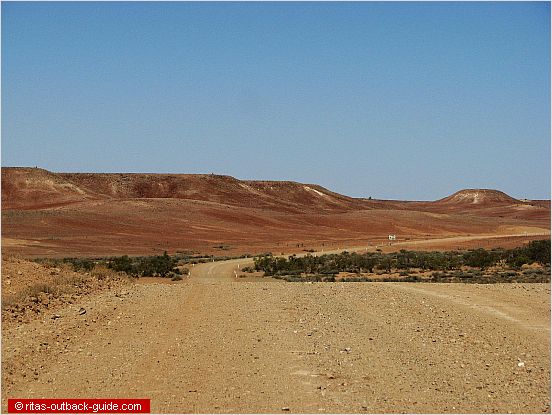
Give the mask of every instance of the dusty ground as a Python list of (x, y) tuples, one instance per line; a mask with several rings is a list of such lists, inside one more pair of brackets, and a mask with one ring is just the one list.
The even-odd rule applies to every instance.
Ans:
[(4, 327), (31, 321), (46, 312), (53, 312), (65, 305), (77, 302), (83, 297), (99, 291), (107, 290), (128, 284), (130, 279), (124, 275), (120, 275), (104, 267), (97, 267), (91, 272), (75, 272), (70, 265), (66, 264), (59, 266), (41, 264), (16, 257), (4, 256), (2, 260), (2, 323)]
[[(208, 263), (192, 267), (192, 277), (177, 284), (150, 283), (118, 288), (84, 297), (58, 311), (60, 318), (54, 320), (47, 312), (37, 320), (3, 330), (3, 409), (8, 397), (121, 397), (152, 398), (152, 412), (266, 413), (283, 412), (333, 413), (384, 412), (510, 412), (519, 413), (550, 412), (550, 284), (500, 285), (366, 283), (286, 283), (272, 280), (240, 281), (233, 273), (246, 264), (242, 259), (219, 263)], [(81, 307), (88, 311), (79, 315)]]

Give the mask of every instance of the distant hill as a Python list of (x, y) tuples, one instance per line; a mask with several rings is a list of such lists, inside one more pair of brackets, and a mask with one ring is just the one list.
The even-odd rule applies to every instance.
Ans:
[(210, 174), (158, 174), (136, 173), (55, 173), (39, 168), (13, 167), (2, 167), (2, 201), (4, 209), (38, 209), (71, 204), (91, 200), (124, 199), (176, 199), (202, 201), (236, 206), (267, 209), (288, 212), (340, 212), (373, 209), (450, 208), (457, 209), (476, 207), (477, 208), (521, 204), (528, 204), (549, 208), (550, 201), (520, 201), (498, 190), (484, 189), (465, 189), (434, 202), (416, 202), (354, 198), (336, 193), (316, 184), (305, 184), (289, 181), (262, 181), (240, 180), (230, 176)]
[(487, 205), (495, 205), (493, 206), (508, 204), (518, 204), (522, 202), (512, 197), (501, 191), (489, 189), (464, 189), (453, 194), (445, 198), (439, 200), (435, 202), (436, 204), (449, 205), (476, 205), (480, 206)]
[(463, 190), (443, 199), (433, 202), (363, 199), (344, 196), (317, 185), (285, 181), (257, 181), (241, 180), (228, 176), (209, 174), (54, 173), (39, 168), (10, 168), (2, 167), (2, 252), (41, 256), (149, 254), (170, 251), (194, 250), (198, 252), (233, 253), (300, 250), (315, 246), (322, 249), (343, 247), (347, 244), (385, 243), (389, 234), (397, 234), (397, 240), (435, 236), (450, 236), (480, 234), (505, 234), (525, 232), (547, 234), (550, 228), (550, 201), (519, 201), (497, 190), (473, 189)]
[(229, 176), (209, 174), (153, 174), (105, 173), (53, 173), (46, 170), (34, 168), (2, 168), (2, 202), (5, 209), (36, 209), (70, 204), (87, 200), (122, 199), (181, 199), (203, 201), (237, 206), (262, 208), (280, 211), (298, 212), (313, 211), (344, 211), (369, 208), (369, 204), (360, 200), (334, 193), (318, 185), (297, 183), (288, 181), (242, 181)]

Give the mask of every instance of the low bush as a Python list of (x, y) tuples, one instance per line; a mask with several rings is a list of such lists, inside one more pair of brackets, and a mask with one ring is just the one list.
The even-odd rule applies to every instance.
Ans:
[(174, 274), (179, 274), (180, 270), (176, 268), (178, 261), (177, 259), (168, 255), (165, 251), (163, 255), (142, 257), (129, 258), (128, 256), (116, 257), (110, 259), (107, 266), (115, 271), (124, 272), (132, 276), (150, 276), (169, 277)]
[[(265, 276), (282, 277), (287, 280), (291, 279), (304, 281), (317, 275), (335, 275), (341, 272), (360, 275), (357, 277), (346, 277), (340, 281), (358, 281), (362, 274), (373, 273), (383, 277), (382, 281), (395, 281), (468, 282), (509, 281), (518, 280), (520, 267), (534, 262), (550, 267), (550, 240), (532, 241), (526, 246), (507, 250), (499, 248), (490, 250), (478, 249), (463, 251), (431, 252), (422, 252), (401, 250), (400, 252), (385, 254), (380, 251), (361, 254), (345, 252), (338, 254), (329, 254), (317, 256), (307, 255), (300, 257), (293, 255), (289, 257), (274, 257), (270, 254), (254, 257), (254, 271), (263, 271)], [(433, 271), (428, 278), (411, 278), (411, 273), (427, 272)], [(514, 268), (502, 274), (496, 270), (507, 266)], [(387, 276), (394, 272), (399, 272), (399, 277)], [(549, 271), (543, 278), (550, 280)]]

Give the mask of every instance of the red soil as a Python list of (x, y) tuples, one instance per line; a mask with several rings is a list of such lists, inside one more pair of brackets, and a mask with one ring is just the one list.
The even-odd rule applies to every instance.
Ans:
[(370, 242), (380, 242), (395, 233), (399, 239), (476, 234), (550, 233), (550, 201), (518, 201), (499, 191), (485, 190), (462, 191), (435, 202), (413, 202), (358, 199), (340, 195), (316, 185), (306, 185), (294, 182), (242, 181), (228, 176), (171, 174), (93, 174), (53, 173), (42, 169), (22, 168), (2, 168), (2, 199), (3, 251), (28, 256), (110, 255), (131, 254), (146, 254), (192, 250), (223, 255), (266, 251), (281, 252), (311, 248), (356, 246)]

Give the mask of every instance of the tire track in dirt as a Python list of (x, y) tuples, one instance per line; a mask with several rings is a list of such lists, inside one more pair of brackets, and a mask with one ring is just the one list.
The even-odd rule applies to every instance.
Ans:
[[(475, 311), (509, 321), (523, 328), (541, 333), (545, 336), (550, 336), (550, 318), (549, 320), (550, 309), (546, 310), (545, 303), (542, 308), (543, 313), (534, 313), (534, 306), (526, 303), (516, 304), (520, 300), (509, 303), (495, 300), (480, 294), (476, 294), (476, 291), (481, 291), (481, 287), (474, 291), (469, 285), (448, 284), (444, 283), (442, 284), (423, 284), (423, 288), (417, 286), (422, 284), (395, 284), (390, 285), (398, 289), (423, 295), (436, 297), (471, 309)], [(496, 288), (499, 284), (488, 285), (488, 289)], [(510, 284), (505, 284), (505, 288), (509, 288)]]
[[(177, 284), (142, 284), (131, 287), (125, 295), (109, 292), (96, 295), (59, 313), (63, 318), (38, 320), (3, 332), (3, 368), (11, 371), (4, 373), (3, 408), (8, 397), (122, 397), (151, 398), (153, 412), (247, 413), (301, 412), (308, 413), (411, 412), (500, 412), (529, 413), (550, 411), (550, 333), (540, 329), (550, 323), (550, 284), (469, 285), (457, 284), (355, 283), (325, 283), (245, 282), (235, 278), (232, 271), (248, 261), (242, 259), (193, 266), (192, 277)], [(82, 306), (89, 311), (82, 317), (75, 311)]]

